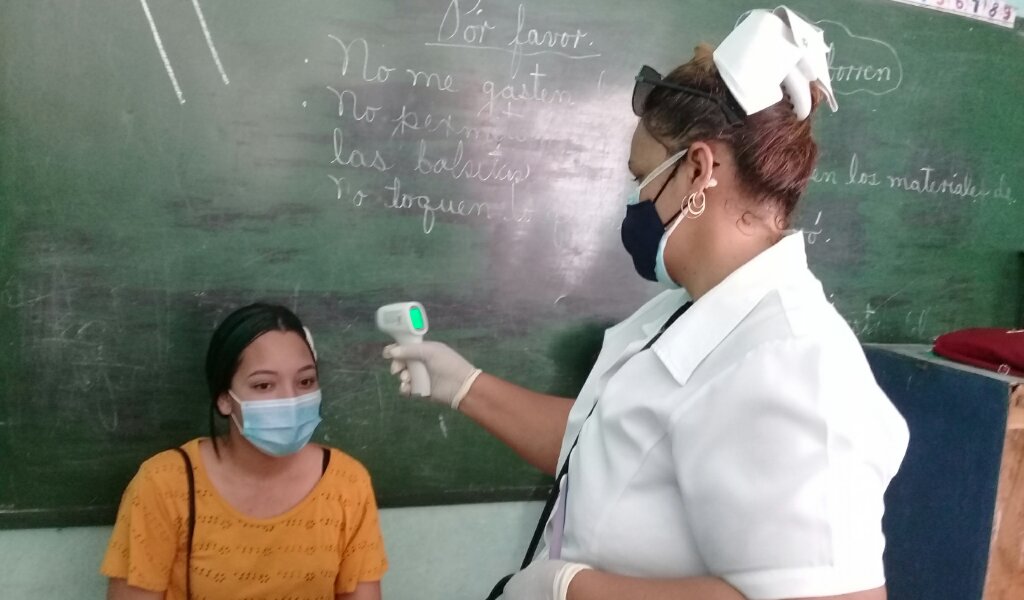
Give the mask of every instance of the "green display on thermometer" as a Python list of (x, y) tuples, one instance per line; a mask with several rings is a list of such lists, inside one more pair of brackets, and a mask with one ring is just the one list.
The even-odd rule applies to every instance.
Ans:
[[(396, 343), (404, 345), (417, 345), (421, 343), (424, 336), (429, 329), (429, 324), (425, 309), (419, 302), (398, 302), (379, 307), (376, 313), (376, 323), (378, 328), (392, 337)], [(406, 360), (408, 370), (410, 391), (412, 395), (425, 397), (430, 395), (430, 376), (424, 364), (418, 360)]]
[(410, 322), (414, 330), (418, 331), (423, 331), (425, 328), (424, 318), (422, 309), (417, 306), (412, 306), (409, 311)]

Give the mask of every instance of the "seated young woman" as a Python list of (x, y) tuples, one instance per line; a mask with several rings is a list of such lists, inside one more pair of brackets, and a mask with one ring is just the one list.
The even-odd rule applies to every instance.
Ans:
[[(320, 421), (321, 394), (315, 350), (310, 335), (296, 315), (282, 306), (258, 303), (235, 310), (214, 331), (206, 356), (206, 374), (210, 395), (210, 437), (191, 440), (180, 448), (161, 452), (144, 462), (124, 493), (101, 572), (110, 579), (107, 599), (276, 598), (380, 600), (380, 580), (388, 568), (371, 481), (365, 467), (342, 451), (308, 442)], [(228, 421), (227, 433), (217, 436), (216, 417)]]

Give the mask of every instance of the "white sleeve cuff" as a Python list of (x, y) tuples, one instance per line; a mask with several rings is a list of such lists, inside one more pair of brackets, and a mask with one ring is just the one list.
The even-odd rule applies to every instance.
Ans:
[(722, 575), (723, 579), (738, 590), (749, 600), (774, 600), (780, 598), (792, 598), (826, 596), (835, 596), (877, 588), (885, 584), (884, 572), (880, 561), (877, 567), (857, 570), (834, 567), (816, 567), (751, 571)]

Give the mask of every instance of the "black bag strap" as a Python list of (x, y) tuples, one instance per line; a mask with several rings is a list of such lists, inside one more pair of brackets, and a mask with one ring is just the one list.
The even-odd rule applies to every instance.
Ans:
[(503, 577), (497, 582), (492, 590), (485, 600), (497, 600), (503, 593), (506, 585), (508, 581), (512, 578), (514, 574), (510, 574)]
[(185, 468), (188, 488), (188, 527), (187, 538), (185, 583), (187, 600), (191, 600), (191, 558), (193, 541), (195, 526), (195, 491), (194, 476), (192, 467), (192, 463), (186, 451), (179, 447), (174, 449), (180, 454), (185, 464)]
[[(549, 518), (560, 493), (562, 480), (567, 476), (571, 456), (577, 445), (582, 431), (582, 425), (580, 430), (566, 455), (566, 458), (555, 480), (542, 511), (529, 545), (519, 570), (525, 569), (532, 561)], [(692, 302), (688, 301), (673, 313), (665, 322), (654, 336), (646, 343), (641, 352), (649, 349), (676, 320), (691, 307)], [(498, 581), (485, 600), (496, 600), (503, 594), (505, 586), (514, 574), (509, 574)], [(584, 423), (591, 417), (597, 405), (596, 399), (585, 419)]]
[[(580, 435), (578, 434), (571, 447), (550, 491), (527, 550), (524, 556), (520, 569), (524, 569), (532, 562), (544, 530), (559, 496), (562, 482), (568, 473), (569, 460), (579, 440)], [(584, 421), (585, 422), (592, 415), (596, 405), (596, 401)]]
[(667, 329), (691, 307), (693, 303), (692, 301), (687, 301), (674, 312), (666, 321), (659, 330), (645, 345), (641, 351), (647, 350), (651, 348), (655, 342), (657, 342)]
[[(521, 564), (520, 570), (524, 569), (531, 563), (543, 534), (544, 530), (553, 510), (555, 504), (560, 494), (561, 483), (568, 473), (569, 460), (579, 440), (578, 434), (571, 447), (550, 491)], [(503, 594), (505, 586), (515, 573), (503, 577), (496, 584), (485, 600), (495, 600)], [(595, 402), (587, 416), (584, 422), (592, 415), (597, 403)]]

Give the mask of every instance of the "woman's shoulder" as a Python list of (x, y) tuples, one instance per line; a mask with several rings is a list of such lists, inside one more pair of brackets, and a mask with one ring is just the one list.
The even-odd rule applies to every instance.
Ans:
[[(140, 465), (136, 479), (150, 482), (163, 486), (170, 485), (185, 484), (185, 460), (178, 448), (170, 448), (151, 456)], [(188, 454), (190, 462), (195, 463), (197, 459), (199, 450), (199, 439), (194, 439), (179, 447)]]
[(186, 509), (188, 496), (188, 479), (186, 475), (185, 463), (180, 453), (173, 449), (169, 449), (160, 452), (143, 461), (126, 489), (121, 503), (129, 502), (133, 505), (160, 506), (166, 507), (152, 514), (175, 515)]
[(371, 479), (369, 472), (361, 462), (340, 449), (328, 446), (321, 447), (330, 452), (330, 461), (328, 467), (327, 474), (331, 475), (335, 479), (343, 482), (364, 484), (369, 486)]

